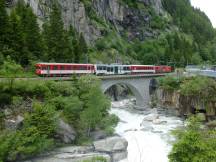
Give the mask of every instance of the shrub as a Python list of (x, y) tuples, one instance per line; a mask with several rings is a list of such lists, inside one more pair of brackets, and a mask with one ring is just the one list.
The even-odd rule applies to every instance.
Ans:
[(77, 128), (80, 117), (80, 112), (82, 111), (83, 105), (82, 101), (79, 101), (81, 100), (77, 97), (76, 96), (72, 97), (68, 97), (66, 101), (68, 101), (65, 104), (63, 111), (63, 114), (69, 124), (70, 124)]
[(160, 87), (164, 89), (164, 90), (171, 91), (178, 90), (180, 88), (180, 84), (182, 80), (174, 77), (166, 76), (168, 77), (164, 77), (159, 79)]
[(36, 127), (40, 135), (44, 135), (48, 137), (53, 137), (54, 134), (56, 130), (57, 124), (57, 118), (58, 116), (56, 112), (54, 107), (48, 104), (47, 105), (43, 105), (37, 102), (35, 102), (33, 106), (33, 111), (34, 112), (25, 114), (24, 126), (25, 128), (32, 127)]
[(172, 149), (172, 150), (169, 155), (170, 162), (190, 162), (188, 161), (195, 162), (205, 162), (216, 161), (216, 137), (215, 139), (216, 132), (215, 130), (211, 131), (212, 130), (205, 130), (201, 128), (201, 124), (200, 120), (194, 117), (191, 117), (188, 121), (188, 123), (186, 127), (186, 129), (182, 130), (175, 131), (175, 135), (177, 139), (177, 140)]
[(107, 162), (106, 158), (99, 156), (95, 157), (91, 158), (93, 159), (87, 160), (82, 161), (84, 162)]
[(113, 134), (115, 130), (115, 126), (118, 124), (119, 120), (119, 119), (116, 115), (112, 114), (110, 115), (109, 115), (103, 118), (101, 122), (100, 123), (100, 128), (104, 130), (105, 130), (105, 131), (108, 135), (112, 135)]
[(205, 77), (193, 77), (189, 79), (184, 81), (182, 85), (180, 87), (180, 91), (182, 95), (189, 96), (200, 96), (202, 98), (211, 99), (209, 98), (214, 98), (216, 97), (215, 93), (216, 89), (216, 82), (212, 79)]
[(16, 76), (24, 73), (23, 68), (22, 69), (21, 65), (15, 63), (15, 61), (11, 60), (9, 56), (3, 63), (3, 64), (0, 71), (0, 76), (9, 77), (16, 77)]
[(8, 132), (0, 136), (0, 161), (14, 161), (24, 159), (35, 155), (51, 148), (54, 144), (52, 139), (48, 139), (45, 135), (41, 135), (36, 127), (29, 127), (20, 131), (12, 132), (8, 133)]

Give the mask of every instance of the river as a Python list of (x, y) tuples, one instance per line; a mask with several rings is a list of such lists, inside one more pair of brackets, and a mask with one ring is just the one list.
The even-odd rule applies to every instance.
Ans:
[(134, 104), (133, 99), (126, 99), (124, 100), (112, 102), (112, 107), (110, 112), (116, 115), (120, 118), (120, 121), (115, 129), (115, 132), (126, 139), (128, 142), (128, 155), (127, 159), (120, 161), (123, 162), (168, 162), (168, 155), (172, 147), (171, 143), (176, 139), (171, 135), (170, 131), (174, 130), (175, 128), (183, 126), (183, 121), (182, 119), (168, 113), (163, 109), (159, 108), (155, 109), (147, 109), (143, 111), (137, 111), (132, 108)]

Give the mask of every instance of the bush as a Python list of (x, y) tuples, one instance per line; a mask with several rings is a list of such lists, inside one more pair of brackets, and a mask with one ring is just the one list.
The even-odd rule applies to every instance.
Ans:
[(75, 96), (76, 97), (68, 97), (68, 98), (63, 110), (63, 114), (66, 119), (68, 123), (72, 125), (76, 128), (78, 127), (78, 123), (80, 118), (79, 119), (80, 115), (81, 110), (82, 112), (83, 105), (82, 100), (81, 102), (79, 98)]
[(177, 139), (177, 140), (172, 149), (172, 150), (169, 155), (170, 162), (205, 162), (216, 161), (216, 137), (215, 139), (216, 131), (214, 130), (205, 130), (201, 128), (201, 123), (199, 119), (194, 117), (191, 117), (188, 121), (188, 123), (186, 127), (186, 129), (182, 130), (175, 131), (175, 135)]
[(15, 63), (15, 61), (11, 60), (9, 56), (3, 63), (3, 64), (0, 71), (0, 76), (9, 77), (15, 77), (19, 75), (24, 73), (23, 68), (22, 69), (21, 65)]
[(119, 120), (119, 119), (116, 115), (112, 114), (110, 115), (109, 115), (103, 118), (100, 124), (100, 128), (104, 130), (105, 130), (105, 131), (108, 135), (112, 135), (114, 133), (116, 125), (118, 124)]
[(36, 127), (29, 127), (20, 131), (12, 132), (7, 132), (2, 135), (1, 133), (0, 138), (0, 161), (14, 161), (24, 159), (35, 155), (51, 148), (54, 144), (52, 139), (48, 139), (45, 135), (41, 135)]
[(41, 103), (39, 103), (35, 102), (33, 106), (33, 111), (34, 112), (25, 114), (24, 126), (25, 128), (32, 127), (36, 127), (38, 131), (39, 134), (43, 136), (44, 135), (48, 137), (53, 137), (56, 130), (57, 124), (57, 118), (58, 116), (56, 112), (55, 111), (55, 107), (52, 106), (48, 104), (43, 106)]
[(178, 78), (168, 76), (166, 77), (160, 78), (159, 81), (160, 87), (164, 89), (164, 90), (171, 91), (178, 90), (180, 88), (180, 84), (182, 81), (182, 79), (178, 79)]
[(93, 158), (89, 160), (85, 160), (82, 162), (107, 162), (107, 160), (103, 157), (97, 156), (99, 157), (93, 157)]
[(180, 91), (182, 95), (189, 96), (198, 96), (202, 98), (209, 99), (216, 99), (215, 90), (216, 92), (216, 82), (212, 79), (205, 77), (193, 77), (189, 79), (184, 81), (180, 87)]

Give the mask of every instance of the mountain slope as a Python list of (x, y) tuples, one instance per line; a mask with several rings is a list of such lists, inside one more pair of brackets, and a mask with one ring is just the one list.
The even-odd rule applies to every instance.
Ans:
[(164, 64), (172, 64), (178, 66), (183, 66), (189, 63), (198, 64), (204, 61), (216, 62), (215, 49), (215, 31), (212, 26), (206, 15), (200, 11), (193, 8), (188, 0), (115, 0), (25, 0), (33, 9), (34, 12), (38, 17), (41, 23), (48, 20), (53, 4), (58, 3), (62, 13), (62, 17), (66, 30), (72, 25), (78, 33), (82, 33), (89, 46), (89, 57), (91, 62), (98, 62), (110, 63), (118, 61), (126, 63)]

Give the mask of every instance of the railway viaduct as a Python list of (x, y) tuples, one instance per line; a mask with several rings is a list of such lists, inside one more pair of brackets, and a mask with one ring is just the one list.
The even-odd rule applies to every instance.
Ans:
[(125, 76), (121, 75), (117, 76), (108, 76), (98, 77), (102, 80), (101, 84), (101, 88), (104, 93), (111, 87), (114, 85), (119, 84), (123, 84), (128, 86), (128, 87), (136, 98), (136, 109), (140, 109), (141, 110), (147, 108), (149, 104), (150, 100), (150, 92), (151, 88), (154, 88), (156, 81), (155, 83), (155, 78), (158, 77), (164, 76), (164, 74), (144, 74), (142, 75), (129, 75)]

